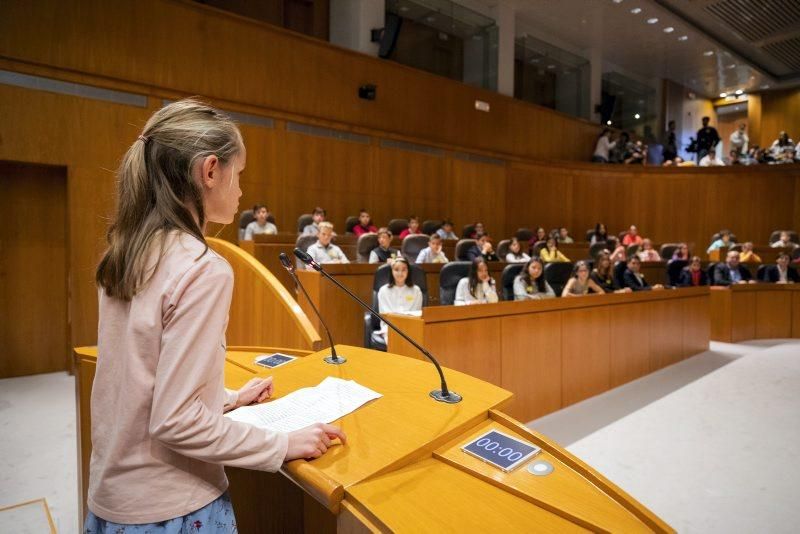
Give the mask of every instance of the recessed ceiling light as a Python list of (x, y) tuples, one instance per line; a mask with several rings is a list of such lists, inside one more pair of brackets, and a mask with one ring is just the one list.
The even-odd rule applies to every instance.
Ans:
[(720, 98), (724, 98), (728, 96), (726, 92), (723, 92), (719, 94)]
[(731, 64), (727, 65), (728, 70), (729, 69), (733, 69), (736, 68), (736, 64)]
[(703, 53), (704, 56), (709, 57), (715, 54), (714, 53), (712, 50), (708, 50)]
[(606, 124), (610, 126), (611, 124), (612, 126), (612, 121), (610, 120), (608, 120)]
[(640, 114), (638, 113), (637, 112), (634, 116), (634, 118), (638, 120), (639, 118), (640, 120)]
[(762, 84), (760, 88), (766, 90), (764, 89), (769, 89), (770, 87), (770, 85), (768, 84), (764, 84), (763, 86)]
[(667, 27), (662, 30), (666, 33), (672, 33), (674, 30), (674, 28), (672, 27)]
[(736, 95), (742, 95), (744, 91), (741, 89), (737, 90), (735, 92)]
[(622, 3), (623, 0), (613, 0), (614, 3), (618, 4)]
[(650, 24), (655, 24), (658, 22), (658, 18), (652, 17), (654, 18), (651, 18), (647, 19), (647, 23)]
[(686, 41), (688, 40), (688, 36), (684, 35), (679, 37), (678, 36), (678, 41)]
[(638, 14), (642, 12), (642, 9), (637, 7), (630, 10), (630, 13), (634, 14)]

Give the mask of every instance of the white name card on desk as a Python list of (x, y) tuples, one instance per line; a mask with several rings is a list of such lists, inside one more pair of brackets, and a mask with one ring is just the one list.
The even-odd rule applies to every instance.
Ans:
[(299, 389), (279, 399), (252, 406), (241, 407), (225, 414), (230, 419), (273, 431), (290, 432), (304, 428), (315, 423), (330, 423), (354, 411), (368, 402), (381, 397), (382, 395), (353, 381), (328, 376), (318, 386)]

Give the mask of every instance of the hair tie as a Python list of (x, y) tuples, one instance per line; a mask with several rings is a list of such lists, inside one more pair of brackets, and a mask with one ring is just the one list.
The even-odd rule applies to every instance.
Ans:
[(147, 144), (150, 138), (143, 135), (139, 135), (137, 140), (141, 140), (144, 144)]

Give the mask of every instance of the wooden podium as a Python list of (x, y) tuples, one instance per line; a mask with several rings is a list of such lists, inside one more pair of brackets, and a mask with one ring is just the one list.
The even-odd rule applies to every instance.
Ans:
[[(439, 387), (438, 375), (430, 362), (349, 346), (337, 346), (338, 353), (348, 362), (337, 366), (322, 362), (327, 350), (307, 355), (271, 371), (253, 364), (255, 356), (277, 350), (269, 348), (231, 348), (227, 354), (226, 387), (237, 388), (254, 376), (274, 375), (276, 398), (302, 387), (317, 385), (327, 376), (351, 379), (384, 395), (334, 423), (347, 433), (348, 445), (335, 445), (320, 459), (290, 461), (276, 474), (227, 468), (240, 532), (356, 532), (379, 531), (410, 532), (464, 532), (480, 527), (490, 532), (565, 532), (586, 530), (604, 532), (672, 532), (671, 528), (637, 501), (561, 447), (497, 410), (512, 398), (511, 392), (457, 371), (445, 369), (449, 387), (463, 396), (463, 401), (454, 405), (434, 401), (428, 392)], [(542, 448), (541, 454), (507, 473), (461, 451), (461, 446), (492, 428)], [(88, 461), (88, 401), (96, 358), (96, 348), (77, 348), (81, 458)], [(526, 469), (530, 462), (547, 461), (555, 468), (548, 476), (535, 476)]]

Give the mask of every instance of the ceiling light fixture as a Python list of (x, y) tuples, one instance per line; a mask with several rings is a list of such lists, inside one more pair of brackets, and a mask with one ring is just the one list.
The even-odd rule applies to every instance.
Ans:
[(658, 18), (652, 17), (654, 18), (651, 18), (647, 19), (647, 23), (653, 25), (651, 24), (655, 24), (658, 22)]
[(623, 0), (614, 0), (612, 1), (616, 4), (618, 4), (622, 3)]
[(720, 98), (724, 98), (728, 96), (726, 92), (723, 92), (719, 94)]
[(735, 91), (735, 95), (737, 95), (738, 96), (743, 94), (745, 92), (741, 89)]
[(642, 9), (637, 7), (630, 10), (630, 13), (634, 14), (638, 14), (642, 12)]
[(736, 68), (736, 64), (730, 64), (726, 67), (729, 69), (733, 69)]
[(612, 126), (612, 121), (610, 120), (608, 120), (606, 124), (610, 126), (611, 124)]
[(688, 40), (688, 36), (684, 35), (679, 37), (678, 36), (678, 41), (686, 41)]
[(667, 27), (662, 30), (666, 33), (672, 33), (674, 30), (674, 28), (672, 27)]
[(638, 120), (639, 118), (640, 120), (640, 114), (638, 113), (637, 112), (634, 116), (634, 118)]
[(708, 50), (703, 53), (704, 56), (709, 57), (715, 54), (714, 53), (712, 50)]

